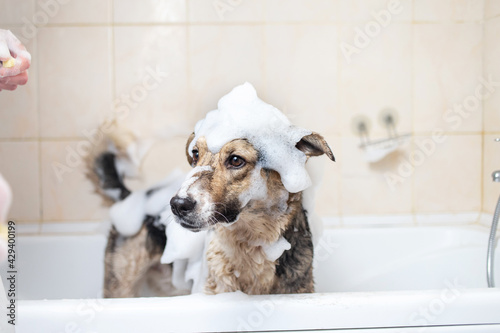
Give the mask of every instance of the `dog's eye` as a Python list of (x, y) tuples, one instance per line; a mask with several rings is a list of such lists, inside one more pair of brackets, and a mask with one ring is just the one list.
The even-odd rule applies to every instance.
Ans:
[(243, 167), (246, 163), (246, 161), (242, 158), (236, 155), (231, 155), (233, 156), (230, 156), (227, 162), (229, 168), (239, 168)]
[(192, 156), (193, 160), (192, 164), (194, 165), (197, 164), (197, 163), (199, 159), (199, 151), (197, 149), (193, 149), (192, 152)]

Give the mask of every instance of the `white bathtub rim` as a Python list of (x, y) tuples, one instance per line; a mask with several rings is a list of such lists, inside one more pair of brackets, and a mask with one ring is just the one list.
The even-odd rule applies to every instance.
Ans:
[[(459, 227), (469, 225), (481, 225), (488, 228), (491, 224), (492, 215), (484, 212), (463, 212), (461, 213), (442, 213), (400, 214), (345, 216), (323, 216), (322, 218), (325, 228), (387, 227), (448, 226), (455, 226)], [(17, 223), (17, 233), (21, 235), (71, 234), (107, 233), (111, 225), (107, 219), (100, 221), (48, 221), (41, 223)]]
[[(242, 293), (238, 293), (209, 296), (200, 294), (167, 298), (105, 299), (94, 300), (102, 306), (89, 323), (86, 317), (78, 316), (75, 310), (92, 300), (69, 300), (19, 301), (19, 328), (30, 327), (45, 327), (42, 331), (63, 330), (57, 325), (63, 322), (73, 322), (78, 323), (87, 330), (105, 330), (109, 322), (115, 325), (116, 332), (126, 328), (132, 331), (139, 330), (150, 332), (160, 332), (166, 329), (177, 332), (192, 332), (233, 331), (248, 327), (260, 330), (287, 330), (408, 327), (460, 325), (487, 325), (500, 324), (500, 289), (460, 289), (460, 295), (446, 305), (445, 309), (426, 324), (422, 322), (426, 318), (418, 314), (421, 308), (425, 309), (439, 303), (444, 290), (372, 292), (350, 292), (285, 295), (248, 296)], [(259, 316), (263, 319), (263, 324), (256, 328), (250, 324), (252, 317)], [(273, 309), (272, 313), (266, 316), (266, 305), (268, 310)], [(479, 305), (486, 311), (477, 311)]]

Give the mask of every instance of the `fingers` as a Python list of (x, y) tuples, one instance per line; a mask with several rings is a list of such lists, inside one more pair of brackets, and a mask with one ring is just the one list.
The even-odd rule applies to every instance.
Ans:
[(10, 51), (8, 46), (7, 35), (7, 31), (3, 30), (0, 30), (0, 60), (4, 61), (9, 59), (11, 56)]
[(15, 76), (20, 74), (26, 71), (30, 66), (30, 62), (28, 59), (21, 57), (17, 57), (19, 58), (15, 58), (15, 64), (13, 67), (9, 68), (0, 67), (0, 78)]
[(17, 86), (26, 84), (28, 80), (28, 75), (27, 70), (30, 66), (31, 62), (31, 56), (24, 46), (14, 35), (10, 30), (0, 30), (0, 59), (2, 62), (7, 61), (12, 58), (14, 58), (14, 67), (6, 68), (0, 65), (0, 90), (15, 90)]
[(6, 42), (11, 54), (15, 57), (22, 54), (22, 53), (27, 52), (26, 48), (24, 46), (14, 34), (9, 30), (6, 35)]
[(24, 59), (25, 62), (29, 64), (31, 61), (31, 56), (24, 45), (21, 42), (11, 31), (8, 31), (7, 36), (7, 41), (10, 52), (14, 58), (19, 59)]
[(2, 61), (6, 61), (11, 57), (9, 49), (7, 43), (3, 43), (0, 36), (0, 60)]
[(18, 85), (23, 85), (27, 83), (28, 79), (28, 75), (27, 71), (12, 77), (8, 77), (0, 78), (0, 91), (1, 89), (10, 90), (14, 90), (16, 89)]
[(16, 58), (16, 61), (20, 61), (20, 71), (22, 72), (24, 72), (30, 67), (31, 61), (30, 57), (29, 59), (22, 56), (18, 56), (20, 57)]
[(28, 79), (28, 73), (25, 71), (13, 77), (9, 77), (10, 81), (11, 84), (20, 85), (24, 85), (27, 83)]
[(14, 85), (4, 84), (0, 82), (0, 91), (3, 90), (8, 90), (12, 91), (16, 89), (17, 87), (17, 85)]
[(31, 56), (24, 46), (14, 35), (11, 31), (7, 30), (0, 30), (0, 61), (6, 61), (13, 57), (15, 59), (15, 63), (13, 67), (9, 68), (0, 67), (0, 78), (10, 76), (15, 76), (27, 70), (30, 66), (31, 60)]

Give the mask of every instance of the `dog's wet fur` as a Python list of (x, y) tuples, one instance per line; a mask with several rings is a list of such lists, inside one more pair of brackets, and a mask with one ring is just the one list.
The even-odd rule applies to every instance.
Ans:
[[(280, 176), (276, 171), (259, 168), (261, 156), (251, 143), (244, 139), (237, 139), (225, 144), (219, 152), (211, 153), (203, 136), (196, 143), (191, 151), (186, 151), (188, 160), (194, 169), (177, 194), (171, 201), (171, 207), (177, 221), (184, 227), (194, 232), (211, 228), (215, 231), (207, 251), (208, 276), (205, 287), (205, 293), (214, 294), (239, 290), (249, 294), (314, 293), (313, 271), (313, 243), (306, 212), (302, 205), (302, 193), (289, 193), (282, 184)], [(333, 161), (333, 155), (325, 140), (318, 133), (312, 133), (297, 143), (296, 148), (304, 152), (308, 157), (325, 154)], [(263, 246), (277, 242), (283, 236), (292, 246), (275, 261), (270, 261), (267, 257)], [(194, 133), (187, 142), (187, 148), (194, 138)]]
[[(136, 234), (128, 237), (121, 235), (113, 226), (109, 232), (105, 254), (105, 267), (103, 297), (108, 298), (126, 298), (144, 296), (171, 296), (188, 294), (189, 290), (179, 290), (172, 285), (172, 264), (160, 264), (160, 259), (164, 250), (167, 240), (165, 232), (165, 226), (159, 222), (159, 216), (145, 215), (140, 231)], [(125, 185), (122, 177), (117, 170), (115, 162), (117, 154), (106, 150), (106, 146), (102, 145), (92, 154), (87, 158), (88, 170), (87, 176), (93, 183), (97, 193), (101, 195), (105, 203), (110, 204), (127, 198), (131, 192)], [(145, 195), (151, 195), (153, 190)]]
[[(280, 176), (276, 171), (260, 168), (261, 154), (246, 140), (240, 139), (229, 142), (217, 153), (213, 154), (208, 149), (204, 138), (199, 138), (192, 152), (187, 152), (188, 161), (194, 168), (190, 178), (186, 180), (178, 193), (171, 201), (172, 211), (181, 225), (194, 232), (205, 229), (214, 229), (214, 234), (207, 250), (208, 275), (204, 292), (211, 294), (241, 290), (248, 294), (309, 293), (314, 291), (312, 266), (313, 256), (313, 245), (306, 212), (302, 205), (302, 193), (289, 193), (283, 186)], [(172, 266), (159, 263), (167, 240), (164, 228), (158, 221), (158, 216), (145, 216), (141, 229), (137, 234), (127, 237), (120, 235), (114, 227), (110, 230), (105, 255), (104, 297), (170, 296), (188, 294), (188, 290), (178, 290), (172, 284)], [(115, 160), (120, 152), (109, 152), (104, 143), (87, 157), (88, 177), (108, 205), (125, 199), (130, 193), (116, 167)], [(327, 143), (319, 134), (314, 133), (303, 138), (295, 147), (310, 157), (325, 154), (334, 161), (333, 155)], [(262, 245), (275, 243), (282, 236), (292, 245), (276, 261), (269, 261)], [(193, 134), (187, 142), (187, 148), (193, 139)]]

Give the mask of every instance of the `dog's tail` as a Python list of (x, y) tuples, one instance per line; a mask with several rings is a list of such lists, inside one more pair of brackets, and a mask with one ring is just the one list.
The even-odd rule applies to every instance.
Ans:
[[(86, 171), (86, 175), (93, 185), (95, 192), (101, 196), (107, 206), (109, 206), (128, 197), (131, 192), (126, 186), (124, 180), (127, 177), (135, 177), (139, 173), (140, 163), (142, 158), (151, 146), (150, 143), (140, 139), (129, 129), (113, 123), (111, 127), (106, 129), (106, 135), (102, 134), (98, 143), (87, 157), (86, 162), (87, 166)], [(104, 133), (103, 130), (98, 133)]]
[(99, 154), (94, 160), (92, 171), (96, 178), (97, 182), (96, 187), (96, 191), (102, 195), (105, 199), (105, 201), (109, 201), (116, 202), (125, 199), (132, 192), (124, 185), (123, 174), (120, 174), (118, 170), (117, 163), (119, 163), (116, 154), (110, 151), (106, 151)]

